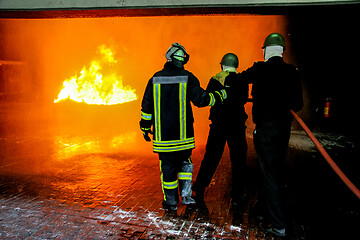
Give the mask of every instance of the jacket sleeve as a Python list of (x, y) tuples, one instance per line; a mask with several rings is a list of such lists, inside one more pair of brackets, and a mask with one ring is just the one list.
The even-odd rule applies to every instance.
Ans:
[(189, 84), (188, 88), (190, 100), (194, 105), (198, 107), (213, 106), (215, 103), (215, 98), (213, 94), (206, 91), (202, 88), (201, 89), (199, 81), (195, 76), (191, 74), (190, 73), (188, 85)]
[(209, 83), (206, 92), (202, 87), (201, 89), (199, 81), (194, 75), (190, 75), (189, 78), (189, 87), (188, 87), (190, 94), (189, 93), (190, 99), (190, 100), (194, 105), (198, 107), (213, 106), (216, 104), (222, 104), (223, 100), (227, 98), (227, 94), (224, 88), (219, 81), (216, 80), (212, 78)]
[(255, 62), (252, 67), (251, 67), (244, 71), (240, 73), (241, 79), (249, 84), (253, 84), (256, 78), (256, 75), (258, 63), (256, 62)]
[(151, 78), (148, 83), (146, 87), (142, 101), (141, 110), (141, 114), (140, 127), (142, 131), (151, 131), (151, 125), (152, 127), (154, 109), (153, 104), (153, 99), (152, 82), (152, 78)]

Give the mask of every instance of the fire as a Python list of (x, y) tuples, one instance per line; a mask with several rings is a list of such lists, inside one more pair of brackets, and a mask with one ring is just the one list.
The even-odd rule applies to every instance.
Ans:
[(84, 65), (79, 74), (66, 79), (63, 83), (63, 88), (60, 92), (57, 99), (54, 100), (55, 103), (68, 99), (78, 102), (83, 102), (88, 104), (105, 105), (114, 105), (137, 100), (137, 96), (134, 89), (129, 86), (123, 86), (122, 77), (117, 75), (116, 70), (118, 61), (114, 58), (114, 50), (104, 45), (102, 45), (97, 48), (99, 56), (97, 60), (92, 60), (88, 69)]

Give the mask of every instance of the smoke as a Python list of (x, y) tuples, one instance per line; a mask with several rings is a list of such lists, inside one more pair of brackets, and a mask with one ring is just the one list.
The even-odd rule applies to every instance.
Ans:
[[(278, 32), (286, 35), (287, 19), (283, 16), (256, 16), (246, 15), (220, 16), (189, 16), (139, 17), (60, 19), (0, 19), (0, 34), (2, 41), (0, 48), (1, 58), (5, 60), (14, 60), (26, 62), (27, 70), (24, 79), (14, 75), (12, 80), (5, 80), (8, 84), (8, 89), (17, 90), (19, 82), (25, 86), (26, 94), (34, 105), (45, 105), (43, 113), (49, 118), (59, 117), (53, 113), (54, 101), (60, 91), (64, 80), (78, 73), (92, 58), (99, 51), (98, 46), (106, 45), (116, 49), (117, 73), (121, 75), (123, 84), (135, 89), (138, 96), (136, 103), (126, 115), (131, 115), (136, 127), (139, 115), (141, 100), (147, 82), (155, 72), (161, 70), (166, 61), (165, 56), (166, 51), (171, 44), (175, 42), (181, 43), (190, 55), (190, 59), (185, 68), (199, 78), (201, 86), (205, 88), (210, 78), (220, 71), (220, 60), (225, 53), (232, 52), (238, 55), (240, 62), (239, 71), (245, 70), (256, 61), (263, 60), (261, 47), (264, 39), (270, 32)], [(209, 109), (195, 110), (196, 134), (205, 141), (208, 129), (207, 122)], [(117, 125), (127, 124), (118, 119)], [(249, 115), (250, 108), (246, 107)], [(6, 67), (1, 66), (4, 72)]]

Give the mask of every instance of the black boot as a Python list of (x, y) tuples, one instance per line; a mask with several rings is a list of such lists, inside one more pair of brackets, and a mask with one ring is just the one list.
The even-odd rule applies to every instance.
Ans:
[(172, 205), (168, 204), (164, 201), (163, 200), (162, 205), (165, 210), (173, 211), (177, 211), (177, 205)]

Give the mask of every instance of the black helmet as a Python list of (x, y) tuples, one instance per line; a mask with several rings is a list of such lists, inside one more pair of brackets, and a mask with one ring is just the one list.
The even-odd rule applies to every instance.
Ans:
[(239, 61), (237, 56), (233, 53), (228, 53), (224, 55), (220, 63), (222, 65), (223, 65), (236, 68), (239, 66)]
[(264, 48), (268, 46), (282, 46), (285, 50), (285, 40), (283, 36), (281, 34), (277, 33), (272, 33), (268, 35), (265, 40), (262, 48)]

